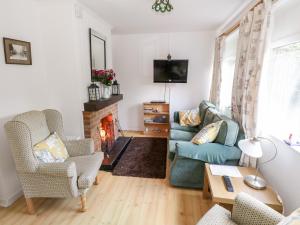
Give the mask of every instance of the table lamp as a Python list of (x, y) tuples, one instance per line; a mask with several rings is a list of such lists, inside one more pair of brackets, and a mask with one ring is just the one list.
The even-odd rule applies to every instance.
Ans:
[[(255, 137), (253, 138), (241, 140), (237, 143), (242, 152), (247, 155), (254, 158), (261, 158), (263, 154), (262, 151), (261, 144), (261, 140), (267, 140), (273, 144), (276, 150), (275, 154), (271, 159), (266, 161), (262, 163), (260, 163), (260, 165), (270, 162), (276, 158), (278, 150), (274, 142), (271, 140), (267, 138), (263, 137)], [(266, 181), (262, 178), (258, 176), (259, 165), (257, 161), (256, 174), (254, 175), (248, 175), (244, 177), (244, 182), (249, 186), (255, 189), (260, 190), (266, 188)]]

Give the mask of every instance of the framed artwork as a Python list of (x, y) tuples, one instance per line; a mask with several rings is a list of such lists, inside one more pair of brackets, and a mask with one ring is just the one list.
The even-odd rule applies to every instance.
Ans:
[(30, 42), (23, 41), (7, 38), (3, 38), (4, 48), (5, 60), (6, 64), (13, 64), (28, 65), (32, 65), (31, 46)]

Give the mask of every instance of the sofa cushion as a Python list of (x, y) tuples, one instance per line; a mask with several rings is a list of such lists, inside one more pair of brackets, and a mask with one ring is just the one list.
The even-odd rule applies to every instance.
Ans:
[(239, 160), (241, 155), (241, 152), (239, 148), (235, 147), (236, 146), (231, 147), (216, 143), (209, 143), (198, 145), (194, 144), (191, 142), (178, 142), (176, 145), (176, 153), (178, 156), (192, 159), (199, 160), (210, 163), (219, 164), (224, 164), (227, 162), (225, 161), (234, 160)]
[(171, 129), (178, 130), (186, 131), (191, 132), (198, 132), (199, 130), (198, 126), (194, 127), (190, 126), (181, 126), (179, 123), (175, 122), (171, 122)]
[(204, 127), (208, 125), (209, 124), (222, 120), (221, 117), (219, 113), (216, 109), (212, 108), (208, 108), (205, 115), (204, 120), (202, 124), (202, 127)]
[(231, 119), (227, 117), (223, 116), (220, 116), (223, 122), (220, 127), (219, 132), (216, 138), (215, 142), (218, 143), (229, 146), (234, 146), (237, 140), (237, 138), (239, 131), (239, 127), (237, 123)]
[(209, 102), (210, 101), (205, 101), (205, 100), (201, 102), (199, 106), (199, 114), (201, 119), (203, 120), (205, 116), (206, 112), (208, 108), (215, 108), (215, 105)]
[(209, 124), (203, 128), (195, 135), (191, 141), (192, 142), (195, 144), (199, 144), (210, 143), (214, 141), (218, 135), (220, 127), (223, 122), (222, 120), (217, 122)]
[(198, 225), (237, 225), (236, 223), (231, 220), (231, 214), (229, 211), (222, 207), (218, 205), (214, 205), (200, 220), (197, 224)]
[(190, 126), (194, 127), (199, 125), (201, 123), (201, 119), (199, 113), (199, 108), (194, 109), (181, 111), (179, 113), (179, 121), (181, 126)]
[(104, 156), (103, 152), (95, 152), (94, 154), (82, 156), (71, 157), (66, 160), (67, 161), (71, 161), (75, 162), (78, 179), (78, 184), (77, 184), (79, 189), (86, 189), (90, 187), (93, 183), (98, 172), (104, 157)]
[(168, 158), (171, 160), (173, 160), (175, 156), (176, 148), (176, 143), (183, 143), (187, 141), (173, 140), (169, 140), (168, 143)]
[(173, 140), (177, 140), (190, 141), (196, 134), (196, 132), (187, 132), (189, 131), (176, 130), (172, 129), (171, 131), (170, 129), (170, 139)]

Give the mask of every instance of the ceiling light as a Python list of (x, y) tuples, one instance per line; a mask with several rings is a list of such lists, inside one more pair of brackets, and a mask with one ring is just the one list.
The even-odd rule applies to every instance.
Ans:
[(167, 12), (171, 12), (169, 11), (173, 10), (173, 6), (169, 3), (169, 0), (156, 0), (152, 7), (152, 9), (156, 11), (157, 12), (161, 12), (163, 13), (167, 11)]

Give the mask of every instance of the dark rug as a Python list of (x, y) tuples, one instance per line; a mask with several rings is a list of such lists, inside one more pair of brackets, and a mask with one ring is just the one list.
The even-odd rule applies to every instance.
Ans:
[(112, 174), (114, 175), (121, 176), (144, 177), (145, 178), (158, 178), (162, 179), (166, 177), (166, 167), (167, 145), (167, 139), (159, 138), (148, 138), (134, 137), (131, 142), (123, 154), (117, 165), (115, 167)]

